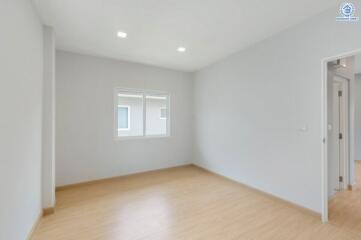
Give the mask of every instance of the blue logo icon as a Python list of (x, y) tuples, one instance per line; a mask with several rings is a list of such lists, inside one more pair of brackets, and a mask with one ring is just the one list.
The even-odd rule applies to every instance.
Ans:
[(339, 21), (344, 21), (348, 22), (359, 21), (359, 17), (356, 17), (355, 14), (356, 10), (355, 6), (351, 3), (342, 3), (340, 6), (340, 16), (336, 17), (336, 20)]

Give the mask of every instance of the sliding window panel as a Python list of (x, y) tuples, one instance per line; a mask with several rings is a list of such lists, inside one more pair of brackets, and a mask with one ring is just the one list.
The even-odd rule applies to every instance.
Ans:
[(129, 92), (122, 91), (117, 93), (117, 101), (116, 112), (117, 136), (120, 137), (124, 137), (143, 136), (143, 93)]
[(164, 94), (146, 94), (146, 105), (145, 103), (146, 109), (146, 136), (165, 136), (169, 135), (169, 108), (169, 96)]

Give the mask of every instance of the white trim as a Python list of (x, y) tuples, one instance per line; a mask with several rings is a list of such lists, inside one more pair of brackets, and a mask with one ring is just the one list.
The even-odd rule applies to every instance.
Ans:
[[(167, 108), (165, 107), (161, 107), (160, 110), (160, 119), (162, 120), (166, 120), (167, 118), (168, 113), (167, 112)], [(167, 116), (163, 117), (162, 116), (162, 111), (164, 109), (166, 114), (165, 115)]]
[[(170, 94), (165, 92), (154, 90), (126, 89), (128, 88), (115, 88), (114, 91), (114, 140), (118, 140), (141, 139), (164, 138), (171, 137), (170, 118)], [(117, 110), (119, 105), (118, 98), (119, 96), (132, 97), (142, 98), (143, 104), (142, 102), (143, 108), (143, 131), (142, 135), (136, 136), (119, 136), (118, 131), (118, 114)], [(146, 103), (146, 99), (156, 99), (167, 100), (167, 104), (166, 108), (168, 109), (167, 113), (166, 124), (166, 134), (158, 135), (146, 135), (146, 107), (147, 109)], [(149, 95), (164, 95), (162, 96), (147, 96)], [(130, 128), (130, 118), (128, 124)], [(129, 114), (130, 112), (130, 105), (129, 107)], [(142, 96), (136, 96), (137, 94)], [(126, 104), (121, 106), (127, 106)], [(128, 118), (131, 116), (128, 114)]]
[(164, 97), (160, 96), (146, 96), (146, 98), (151, 99), (165, 100), (168, 98), (165, 96), (166, 97), (162, 96)]
[(166, 96), (168, 97), (167, 102), (167, 114), (166, 125), (167, 131), (166, 135), (167, 137), (171, 136), (171, 95), (169, 94)]
[[(135, 94), (126, 94), (118, 93), (118, 97), (136, 98), (141, 98), (143, 97), (138, 94), (139, 93)], [(155, 99), (166, 100), (166, 97), (156, 96), (146, 96), (146, 98), (151, 99)]]
[(321, 207), (322, 205), (321, 214), (322, 222), (328, 222), (328, 162), (327, 160), (328, 156), (327, 152), (328, 132), (328, 119), (327, 115), (328, 111), (327, 86), (327, 62), (330, 60), (322, 60), (322, 74), (321, 97), (322, 101), (321, 126), (322, 132), (321, 130), (322, 151), (321, 156), (322, 154), (321, 165), (322, 167), (321, 172), (321, 192), (322, 190), (321, 196), (322, 200)]
[(133, 98), (141, 98), (143, 97), (138, 94), (139, 93), (135, 94), (126, 94), (118, 93), (118, 97), (122, 97)]
[(172, 137), (168, 134), (166, 135), (156, 135), (140, 136), (128, 136), (118, 137), (113, 140), (117, 141), (121, 141), (138, 140), (142, 140), (159, 139), (163, 139)]
[(142, 97), (143, 103), (143, 117), (142, 115), (143, 119), (143, 137), (147, 136), (146, 135), (146, 117), (147, 119), (146, 108), (147, 106), (145, 105), (147, 105), (145, 97), (146, 97), (146, 93), (144, 91), (143, 93), (143, 99)]
[[(338, 59), (353, 56), (361, 53), (361, 48), (356, 50), (350, 51), (345, 53), (321, 59), (321, 102), (322, 106), (321, 117), (321, 141), (322, 147), (321, 158), (321, 167), (322, 165), (321, 174), (321, 209), (321, 218), (324, 223), (328, 222), (328, 159), (327, 152), (328, 132), (327, 103), (327, 68), (327, 63)], [(354, 142), (351, 140), (354, 138), (352, 129), (354, 128), (354, 121), (353, 119), (354, 115), (354, 111), (352, 108), (352, 103), (350, 103), (350, 134), (350, 158), (352, 163), (354, 160)], [(350, 98), (352, 99), (353, 92), (352, 89), (353, 86), (350, 85)]]
[(127, 108), (128, 120), (128, 124), (127, 128), (119, 128), (118, 123), (117, 126), (118, 131), (129, 131), (130, 129), (130, 125), (131, 121), (130, 123), (131, 107), (128, 105), (119, 105), (118, 103), (117, 110), (118, 112), (119, 110), (119, 108)]

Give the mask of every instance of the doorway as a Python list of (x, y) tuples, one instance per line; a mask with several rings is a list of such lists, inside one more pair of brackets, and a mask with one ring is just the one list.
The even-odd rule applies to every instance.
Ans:
[(323, 139), (323, 159), (322, 163), (323, 168), (322, 203), (322, 221), (327, 223), (329, 211), (329, 200), (336, 196), (339, 192), (347, 191), (350, 185), (354, 183), (354, 143), (355, 109), (354, 95), (355, 73), (354, 69), (355, 61), (355, 57), (352, 53), (348, 55), (331, 58), (323, 60), (324, 71), (323, 84), (323, 131), (322, 135)]
[(323, 139), (323, 199), (322, 220), (347, 229), (361, 236), (361, 187), (361, 181), (361, 154), (361, 135), (361, 51), (354, 52), (356, 53), (325, 59), (323, 63), (324, 70), (323, 85), (323, 131), (322, 135)]
[(345, 190), (348, 188), (349, 180), (349, 144), (348, 140), (349, 136), (349, 79), (334, 73), (330, 78), (331, 82), (327, 85), (331, 88), (328, 92), (330, 93), (328, 105), (329, 105), (328, 122), (329, 139), (328, 143), (329, 147), (328, 149), (329, 175), (329, 198), (332, 198), (337, 192)]

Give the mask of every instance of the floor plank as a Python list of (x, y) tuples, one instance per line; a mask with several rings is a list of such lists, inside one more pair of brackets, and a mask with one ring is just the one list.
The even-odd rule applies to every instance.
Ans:
[(283, 202), (259, 193), (241, 185), (212, 174), (193, 166), (183, 167), (156, 172), (152, 172), (73, 188), (57, 192), (56, 214), (44, 217), (36, 230), (33, 240), (135, 240), (205, 240), (227, 240), (235, 239), (280, 240), (284, 239), (303, 240), (328, 240), (337, 239), (348, 240), (361, 239), (359, 235), (351, 232), (344, 228), (331, 224), (321, 224), (320, 219), (308, 213)]
[(356, 183), (352, 191), (345, 191), (337, 193), (329, 202), (329, 219), (330, 223), (336, 225), (345, 229), (361, 235), (361, 161), (355, 161), (355, 173)]

